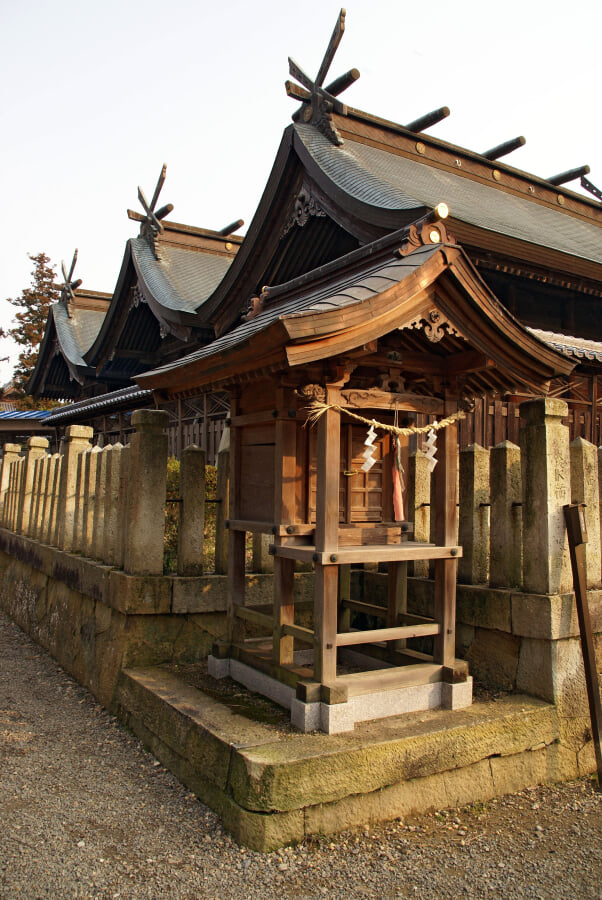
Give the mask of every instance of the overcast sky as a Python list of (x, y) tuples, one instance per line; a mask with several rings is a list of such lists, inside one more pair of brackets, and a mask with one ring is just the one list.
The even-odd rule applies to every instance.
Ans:
[[(162, 164), (169, 166), (160, 203), (173, 202), (172, 220), (217, 230), (239, 217), (250, 223), (295, 103), (284, 94), (289, 54), (313, 77), (316, 73), (340, 8), (340, 2), (307, 0), (303, 3), (190, 0), (0, 0), (0, 109), (2, 213), (0, 217), (0, 324), (8, 326), (15, 310), (5, 301), (30, 284), (30, 253), (47, 252), (59, 272), (61, 258), (69, 264), (75, 247), (80, 248), (76, 273), (85, 288), (113, 292), (127, 240), (139, 230), (126, 216), (126, 207), (137, 209), (137, 185), (151, 195)], [(430, 131), (437, 137), (480, 152), (521, 133), (528, 143), (505, 161), (543, 178), (588, 162), (592, 181), (602, 188), (602, 135), (601, 72), (602, 4), (597, 0), (540, 0), (395, 2), (391, 0), (349, 0), (345, 35), (329, 74), (333, 78), (355, 66), (362, 78), (343, 95), (348, 104), (403, 124), (432, 109), (448, 104), (452, 115)], [(13, 366), (2, 365), (0, 379), (7, 380)], [(1, 343), (0, 357), (12, 351), (7, 342)]]

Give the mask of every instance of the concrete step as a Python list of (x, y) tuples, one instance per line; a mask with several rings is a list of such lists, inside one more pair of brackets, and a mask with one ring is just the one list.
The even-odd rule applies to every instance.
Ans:
[(358, 725), (351, 734), (301, 734), (288, 727), (253, 721), (164, 668), (124, 669), (117, 688), (117, 713), (163, 763), (204, 802), (218, 812), (236, 840), (260, 851), (299, 841), (314, 833), (327, 833), (434, 809), (441, 809), (489, 799), (539, 783), (567, 778), (559, 745), (559, 720), (554, 706), (524, 695), (508, 695), (494, 701), (479, 701), (463, 710), (435, 710), (398, 716)]

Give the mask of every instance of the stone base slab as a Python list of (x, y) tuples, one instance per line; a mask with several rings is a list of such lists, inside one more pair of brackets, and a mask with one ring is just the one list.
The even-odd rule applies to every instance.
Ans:
[(222, 816), (225, 826), (239, 842), (258, 850), (268, 850), (304, 839), (311, 834), (334, 832), (368, 823), (485, 800), (540, 783), (577, 776), (577, 757), (559, 746), (560, 728), (556, 709), (545, 703), (519, 694), (490, 702), (476, 702), (463, 711), (430, 710), (357, 725), (352, 733), (341, 734), (297, 734), (242, 717), (226, 705), (183, 682), (166, 669), (154, 668), (122, 671), (117, 694), (117, 713), (177, 777)]
[(352, 731), (357, 723), (442, 707), (449, 709), (460, 709), (472, 704), (472, 677), (461, 683), (445, 684), (441, 682), (415, 685), (394, 689), (368, 693), (348, 698), (347, 702), (332, 704), (317, 702), (305, 703), (297, 699), (295, 689), (239, 661), (232, 659), (219, 659), (209, 654), (208, 661), (208, 671), (211, 676), (218, 678), (230, 677), (250, 690), (267, 697), (279, 705), (291, 711), (291, 723), (303, 733), (319, 730), (329, 734)]

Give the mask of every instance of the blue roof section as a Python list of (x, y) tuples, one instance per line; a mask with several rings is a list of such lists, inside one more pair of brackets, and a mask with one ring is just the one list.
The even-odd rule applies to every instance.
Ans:
[(18, 410), (16, 411), (0, 412), (0, 420), (42, 420), (46, 418), (51, 414), (52, 410)]

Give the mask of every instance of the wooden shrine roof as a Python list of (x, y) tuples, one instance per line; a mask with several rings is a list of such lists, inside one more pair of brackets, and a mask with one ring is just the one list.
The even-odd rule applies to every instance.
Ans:
[(296, 145), (301, 158), (306, 154), (317, 167), (328, 191), (337, 188), (354, 201), (365, 206), (368, 217), (372, 208), (384, 211), (431, 208), (443, 201), (450, 207), (453, 227), (459, 222), (602, 265), (602, 207), (596, 202), (495, 161), (485, 160), (451, 145), (413, 134), (394, 133), (385, 127), (366, 124), (365, 119), (348, 116), (335, 119), (345, 143), (337, 148), (316, 127), (299, 123), (295, 125)]
[[(163, 334), (173, 333), (183, 341), (187, 340), (191, 329), (202, 326), (202, 317), (197, 316), (197, 311), (223, 278), (234, 258), (242, 238), (233, 236), (226, 237), (216, 232), (164, 221), (162, 232), (152, 240), (142, 235), (128, 241), (115, 291), (104, 321), (96, 340), (87, 353), (87, 362), (98, 369), (111, 358), (122, 337), (132, 306), (131, 288), (135, 286), (138, 292), (137, 300), (147, 304)], [(138, 341), (137, 350), (147, 349), (152, 353), (155, 348), (152, 344), (153, 337), (146, 341), (140, 327), (134, 330)]]
[(65, 398), (73, 393), (74, 387), (71, 382), (82, 385), (86, 379), (94, 378), (95, 372), (87, 364), (84, 357), (100, 331), (111, 299), (110, 294), (78, 289), (73, 292), (73, 299), (68, 303), (61, 301), (51, 306), (36, 366), (28, 385), (28, 392), (38, 396)]
[[(419, 367), (438, 366), (442, 375), (448, 368), (447, 356), (456, 356), (455, 373), (464, 375), (464, 391), (503, 390), (521, 385), (544, 392), (551, 377), (569, 374), (575, 364), (530, 334), (496, 299), (459, 246), (438, 243), (422, 246), (403, 256), (405, 231), (354, 252), (314, 273), (312, 278), (304, 276), (261, 295), (262, 307), (240, 326), (183, 359), (137, 377), (139, 383), (173, 398), (242, 379), (344, 356), (393, 332), (398, 336), (403, 370), (404, 351), (418, 362)], [(480, 354), (478, 364), (472, 356), (465, 372), (462, 368), (467, 348)]]

